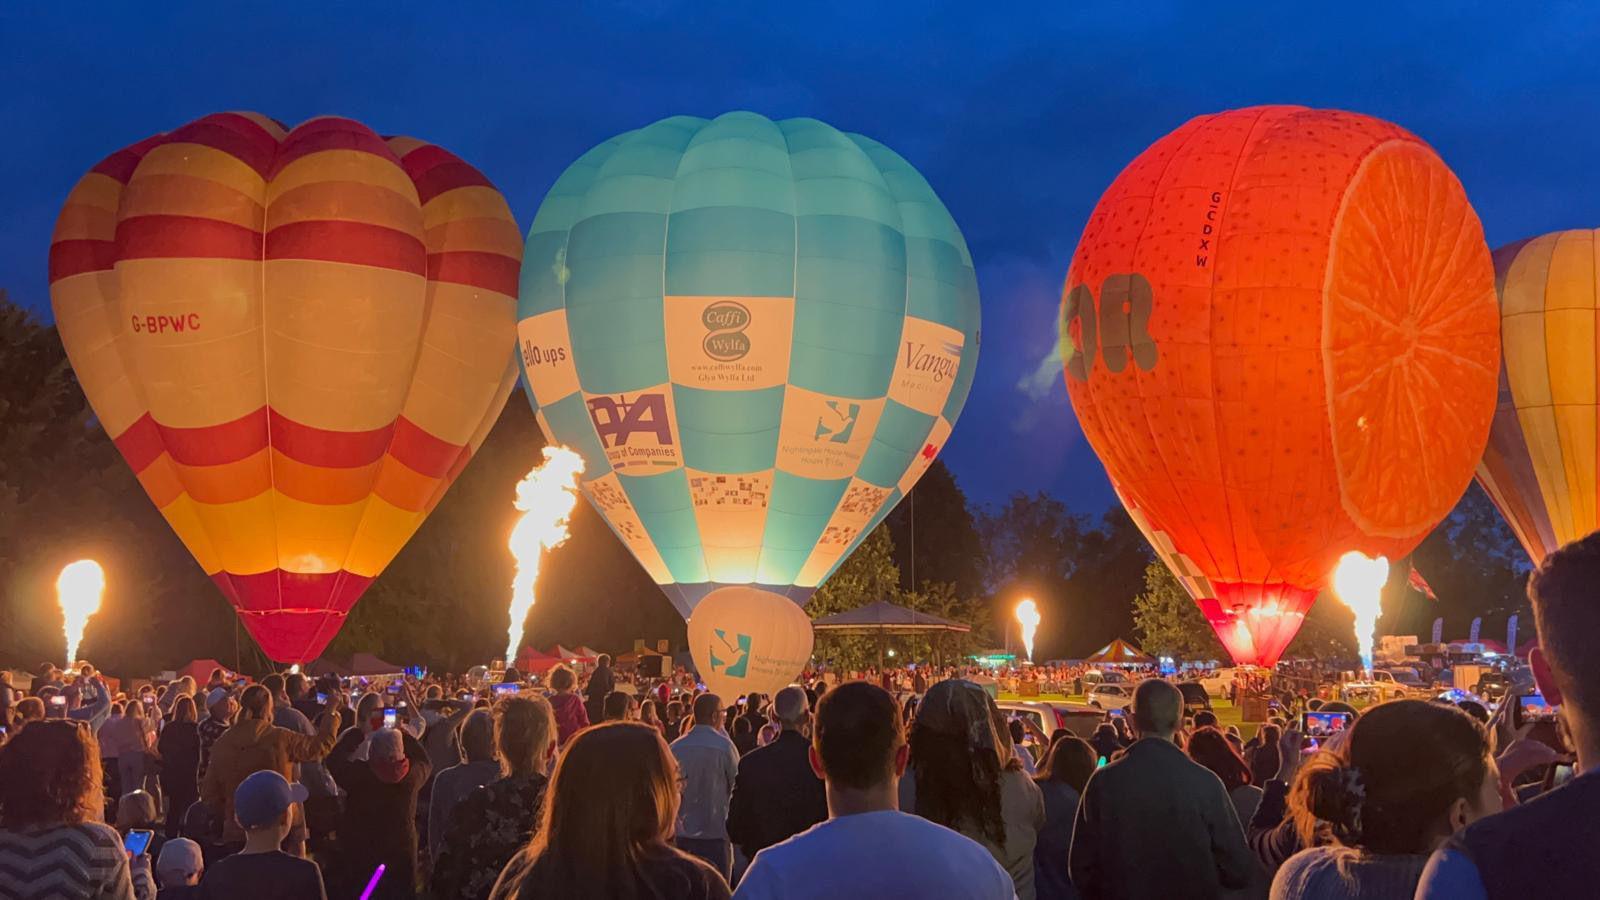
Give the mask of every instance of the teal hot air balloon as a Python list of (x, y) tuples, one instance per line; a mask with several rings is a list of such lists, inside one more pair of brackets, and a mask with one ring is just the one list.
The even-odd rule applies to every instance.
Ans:
[(970, 390), (979, 343), (979, 302), (972, 260), (957, 226), (929, 185), (902, 157), (875, 141), (806, 118), (774, 121), (747, 111), (715, 118), (672, 117), (607, 141), (572, 163), (546, 195), (528, 235), (520, 290), (518, 339), (529, 393), (547, 438), (576, 449), (586, 460), (583, 491), (686, 619), (706, 594), (725, 586), (752, 586), (801, 605), (921, 476), (945, 442)]

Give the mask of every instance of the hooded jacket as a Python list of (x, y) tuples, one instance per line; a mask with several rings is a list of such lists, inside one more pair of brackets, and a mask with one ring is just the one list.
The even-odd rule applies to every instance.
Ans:
[(223, 843), (241, 843), (245, 836), (233, 816), (233, 794), (240, 782), (255, 771), (272, 770), (291, 780), (294, 775), (293, 764), (322, 759), (333, 747), (338, 736), (333, 729), (337, 723), (326, 717), (315, 735), (304, 735), (259, 719), (242, 719), (222, 734), (212, 748), (210, 760), (201, 785), (201, 800), (223, 818)]

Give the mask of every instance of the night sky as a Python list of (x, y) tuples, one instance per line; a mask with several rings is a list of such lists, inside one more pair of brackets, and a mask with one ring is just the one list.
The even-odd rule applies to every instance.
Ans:
[(1574, 3), (1452, 9), (1429, 3), (1331, 4), (1318, 13), (1290, 4), (1244, 15), (1225, 3), (1032, 4), (1034, 13), (991, 14), (1021, 4), (822, 2), (637, 2), (627, 3), (6, 4), (0, 11), (0, 173), (0, 288), (47, 316), (46, 251), (58, 205), (82, 171), (116, 148), (213, 111), (250, 108), (292, 124), (323, 112), (354, 117), (383, 133), (406, 133), (442, 144), (481, 168), (505, 194), (524, 230), (549, 184), (581, 152), (620, 132), (675, 114), (711, 116), (742, 107), (774, 117), (811, 116), (894, 147), (926, 175), (961, 225), (977, 263), (984, 310), (984, 344), (975, 388), (944, 456), (970, 497), (991, 504), (1016, 491), (1046, 490), (1093, 514), (1113, 500), (1103, 472), (1074, 424), (1053, 350), (1060, 284), (1086, 217), (1103, 189), (1142, 148), (1194, 115), (1262, 102), (1352, 109), (1398, 122), (1432, 143), (1462, 179), (1495, 245), (1555, 229), (1600, 226), (1600, 4)]

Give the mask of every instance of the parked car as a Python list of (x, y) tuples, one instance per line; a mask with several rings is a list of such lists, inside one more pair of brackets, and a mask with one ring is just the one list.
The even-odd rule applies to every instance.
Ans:
[(1206, 689), (1200, 682), (1191, 681), (1189, 682), (1181, 682), (1176, 685), (1184, 698), (1184, 709), (1185, 715), (1192, 715), (1196, 712), (1213, 709), (1210, 697)]
[(1015, 715), (1032, 721), (1047, 736), (1058, 728), (1063, 728), (1086, 740), (1092, 736), (1096, 727), (1105, 720), (1105, 711), (1082, 704), (1057, 701), (1017, 700), (998, 701), (997, 706), (1007, 715)]
[(1223, 697), (1229, 696), (1233, 684), (1238, 670), (1232, 667), (1215, 669), (1201, 678), (1199, 682), (1210, 696)]
[(1087, 703), (1092, 707), (1104, 709), (1124, 709), (1131, 705), (1133, 693), (1131, 686), (1103, 683), (1093, 687), (1087, 694)]

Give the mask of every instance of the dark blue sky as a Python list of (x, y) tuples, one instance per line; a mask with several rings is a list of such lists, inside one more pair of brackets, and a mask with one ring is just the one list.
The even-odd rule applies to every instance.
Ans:
[(804, 114), (874, 137), (899, 151), (927, 176), (960, 223), (977, 261), (984, 307), (984, 348), (975, 387), (945, 458), (974, 499), (994, 503), (1013, 491), (1044, 489), (1091, 513), (1112, 501), (1103, 472), (1075, 426), (1057, 367), (1028, 384), (1052, 346), (1060, 284), (1084, 221), (1103, 188), (1146, 145), (1195, 114), (1270, 101), (1345, 108), (1397, 121), (1432, 143), (1461, 176), (1494, 245), (1559, 228), (1600, 224), (1600, 4), (1327, 4), (1321, 13), (1278, 4), (1133, 3), (648, 2), (624, 3), (7, 4), (0, 11), (0, 173), (0, 288), (47, 315), (46, 250), (58, 204), (85, 168), (120, 146), (209, 112), (250, 108), (291, 123), (332, 112), (443, 144), (483, 169), (505, 193), (525, 229), (549, 184), (577, 154), (619, 132), (677, 113), (710, 116), (743, 107), (777, 118)]

